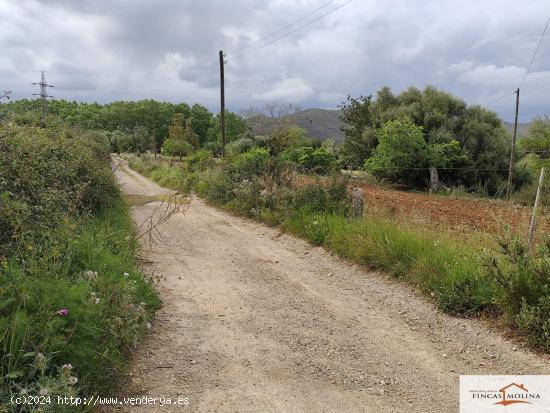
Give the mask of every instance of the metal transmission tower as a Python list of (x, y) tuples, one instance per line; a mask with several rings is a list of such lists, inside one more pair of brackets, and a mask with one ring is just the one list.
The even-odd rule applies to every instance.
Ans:
[(54, 87), (53, 85), (49, 85), (46, 81), (45, 76), (45, 72), (41, 70), (41, 81), (37, 83), (31, 83), (34, 85), (39, 85), (40, 87), (40, 93), (36, 93), (32, 95), (36, 96), (40, 96), (40, 98), (42, 102), (42, 121), (44, 121), (46, 116), (47, 110), (47, 99), (49, 98), (53, 98), (53, 96), (49, 95), (48, 96), (47, 89), (49, 87)]

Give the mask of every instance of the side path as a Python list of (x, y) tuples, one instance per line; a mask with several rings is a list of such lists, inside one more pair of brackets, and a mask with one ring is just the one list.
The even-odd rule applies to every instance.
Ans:
[[(339, 260), (324, 250), (260, 224), (229, 215), (195, 198), (186, 213), (174, 216), (160, 227), (163, 241), (147, 252), (146, 272), (162, 276), (159, 288), (164, 304), (148, 338), (135, 355), (126, 395), (143, 396), (188, 397), (190, 405), (177, 407), (161, 406), (125, 407), (115, 411), (138, 412), (377, 412), (454, 412), (458, 410), (458, 378), (460, 374), (550, 374), (550, 361), (523, 349), (515, 350), (514, 345), (475, 321), (449, 317), (412, 291), (381, 274), (373, 273)], [(154, 196), (170, 192), (124, 166), (116, 172), (124, 193)], [(152, 214), (158, 201), (131, 208), (138, 225)]]

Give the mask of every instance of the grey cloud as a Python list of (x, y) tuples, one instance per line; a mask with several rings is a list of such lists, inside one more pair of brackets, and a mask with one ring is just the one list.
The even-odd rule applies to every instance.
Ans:
[[(321, 6), (324, 0), (203, 0), (199, 1), (163, 0), (6, 0), (0, 3), (0, 88), (13, 88), (15, 97), (29, 97), (33, 90), (29, 84), (39, 75), (31, 71), (43, 68), (51, 72), (48, 76), (59, 85), (58, 95), (67, 99), (101, 101), (148, 98), (196, 101), (218, 111), (217, 51), (227, 50), (227, 106), (232, 111), (268, 100), (291, 101), (303, 107), (334, 108), (344, 96), (372, 93), (386, 84), (397, 92), (411, 85), (423, 86), (432, 84), (456, 94), (470, 103), (487, 104), (508, 121), (513, 117), (513, 98), (492, 102), (512, 92), (523, 77), (549, 12), (546, 0), (527, 0), (519, 7), (511, 0), (460, 1), (358, 0), (289, 37), (241, 58), (235, 58), (235, 51)], [(521, 119), (526, 120), (547, 112), (546, 96), (550, 95), (550, 55), (548, 51), (550, 40), (546, 37), (522, 92)], [(317, 16), (344, 2), (337, 0)]]

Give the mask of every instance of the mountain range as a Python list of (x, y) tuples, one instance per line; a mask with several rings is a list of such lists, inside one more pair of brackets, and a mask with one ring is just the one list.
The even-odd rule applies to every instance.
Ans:
[[(344, 125), (340, 118), (341, 114), (341, 110), (313, 109), (305, 109), (286, 116), (284, 120), (287, 125), (294, 125), (305, 129), (310, 137), (324, 140), (329, 139), (333, 139), (338, 143), (343, 142), (344, 136), (340, 128)], [(518, 123), (518, 136), (520, 137), (526, 134), (531, 123)], [(262, 119), (256, 118), (248, 118), (249, 125), (254, 129), (262, 128), (259, 125)], [(502, 122), (508, 132), (512, 135), (513, 129), (513, 123)], [(267, 130), (261, 132), (266, 133), (271, 132), (270, 127), (266, 126)]]

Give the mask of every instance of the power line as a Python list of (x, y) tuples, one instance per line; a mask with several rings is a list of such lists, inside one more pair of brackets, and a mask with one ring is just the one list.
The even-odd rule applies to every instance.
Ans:
[(550, 23), (550, 16), (549, 16), (546, 22), (545, 28), (544, 29), (541, 35), (538, 43), (531, 60), (525, 75), (524, 76), (519, 86), (517, 87), (521, 87), (525, 81), (530, 72), (531, 69), (534, 61), (539, 50), (543, 39)]
[(36, 93), (32, 95), (36, 96), (40, 96), (40, 98), (42, 102), (42, 121), (44, 121), (46, 116), (47, 110), (47, 99), (49, 98), (53, 98), (53, 96), (48, 95), (47, 90), (48, 86), (53, 88), (54, 86), (47, 83), (45, 77), (45, 71), (41, 71), (41, 78), (40, 82), (31, 83), (34, 85), (39, 85), (40, 87), (40, 93)]
[(349, 0), (344, 3), (326, 13), (325, 13), (303, 25), (302, 25), (291, 31), (282, 36), (278, 37), (273, 40), (266, 43), (258, 47), (244, 53), (233, 56), (233, 59), (245, 56), (253, 53), (264, 48), (281, 40), (288, 37), (293, 34), (314, 23), (320, 20), (338, 10), (342, 8), (352, 2), (354, 0)]
[(297, 23), (304, 20), (319, 11), (333, 3), (336, 0), (331, 0), (318, 8), (296, 20), (288, 24), (273, 32), (268, 35), (261, 38), (235, 50), (230, 52), (230, 54), (239, 52), (243, 50), (247, 49), (254, 45), (262, 42), (287, 29), (291, 27)]
[(506, 95), (500, 97), (490, 101), (484, 104), (486, 105), (490, 105), (497, 102), (507, 98), (515, 94), (516, 92), (515, 90), (514, 92), (506, 94)]

